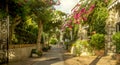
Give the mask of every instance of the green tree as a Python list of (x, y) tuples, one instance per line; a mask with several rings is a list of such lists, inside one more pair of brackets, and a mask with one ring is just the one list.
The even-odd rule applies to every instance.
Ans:
[(10, 25), (11, 23), (10, 28), (10, 43), (12, 43), (13, 37), (13, 35), (15, 31), (15, 27), (21, 22), (25, 20), (25, 15), (28, 13), (29, 9), (27, 5), (29, 3), (25, 3), (27, 2), (23, 0), (1, 0), (0, 3), (0, 11), (4, 12), (2, 13), (2, 17), (5, 17), (5, 15), (9, 15), (10, 17)]
[(52, 13), (53, 11), (51, 9), (52, 5), (54, 5), (54, 3), (51, 4), (50, 2), (52, 2), (50, 1), (55, 2), (53, 0), (49, 0), (47, 1), (43, 0), (39, 0), (35, 1), (37, 0), (32, 0), (33, 3), (31, 5), (31, 9), (32, 7), (31, 12), (32, 10), (34, 20), (37, 21), (38, 27), (38, 32), (37, 45), (37, 50), (40, 50), (41, 52), (42, 46), (40, 43), (41, 43), (41, 35), (43, 31), (43, 25), (48, 22), (50, 22), (50, 21), (52, 17)]
[(60, 37), (60, 33), (61, 25), (63, 24), (64, 20), (64, 16), (66, 16), (66, 14), (60, 11), (54, 10), (52, 14), (52, 19), (51, 17), (50, 21), (46, 22), (43, 27), (43, 29), (44, 33), (48, 34), (48, 35), (47, 39), (48, 37), (48, 42), (50, 40), (51, 36), (56, 35), (57, 39), (61, 38)]
[(103, 34), (107, 33), (105, 31), (105, 27), (106, 23), (105, 22), (108, 17), (108, 12), (107, 7), (109, 2), (107, 3), (105, 3), (105, 2), (101, 0), (97, 1), (99, 0), (95, 1), (95, 8), (93, 12), (88, 16), (88, 22), (90, 26), (89, 28), (89, 32), (96, 31), (98, 33)]
[[(26, 20), (27, 19), (25, 22), (22, 22), (16, 26), (15, 31), (15, 37), (16, 35), (15, 39), (19, 40), (16, 42), (15, 41), (15, 40), (12, 42), (16, 43), (25, 43), (23, 44), (27, 43), (31, 44), (36, 43), (36, 41), (38, 33), (38, 28), (37, 23), (32, 20), (33, 19), (29, 17), (31, 16), (27, 16)], [(21, 34), (21, 32), (22, 32), (22, 33)]]

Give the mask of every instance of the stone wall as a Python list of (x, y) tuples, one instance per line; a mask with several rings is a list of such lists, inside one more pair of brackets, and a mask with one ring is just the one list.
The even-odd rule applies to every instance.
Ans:
[(26, 59), (30, 57), (31, 51), (31, 50), (37, 48), (34, 46), (30, 47), (26, 47), (20, 48), (9, 49), (9, 59), (10, 63), (12, 61), (17, 61)]
[(120, 16), (120, 9), (118, 8), (116, 7), (118, 6), (114, 7), (113, 8), (109, 10), (109, 16), (106, 22), (106, 33), (107, 31), (106, 40), (106, 50), (108, 55), (110, 55), (114, 53), (115, 53), (116, 49), (115, 51), (115, 46), (112, 42), (112, 35), (116, 33), (116, 25), (119, 21), (120, 23), (120, 18), (119, 20)]

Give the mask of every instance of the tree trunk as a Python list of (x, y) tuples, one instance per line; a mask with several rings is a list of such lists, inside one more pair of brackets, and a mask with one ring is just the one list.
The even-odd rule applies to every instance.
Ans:
[(45, 33), (43, 33), (43, 47), (47, 46), (46, 45), (46, 41), (45, 43), (46, 40)]
[(13, 39), (12, 41), (13, 37), (12, 39), (14, 33), (15, 27), (16, 26), (11, 25), (10, 28), (10, 37), (9, 35), (10, 41), (9, 39), (10, 43), (11, 45), (12, 43)]
[(10, 32), (8, 33), (10, 33), (9, 37), (10, 41), (9, 39), (10, 44), (12, 44), (13, 36), (15, 28), (21, 21), (19, 20), (22, 19), (18, 16), (13, 20), (15, 21), (11, 24), (10, 28)]
[(43, 31), (43, 26), (42, 21), (39, 21), (38, 24), (38, 32), (37, 45), (37, 49), (38, 51), (42, 51), (41, 39), (42, 29)]

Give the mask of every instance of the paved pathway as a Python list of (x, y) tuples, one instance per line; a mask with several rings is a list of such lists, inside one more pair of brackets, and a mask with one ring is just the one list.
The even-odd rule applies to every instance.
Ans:
[(120, 64), (116, 64), (116, 60), (114, 58), (113, 60), (111, 56), (102, 56), (104, 57), (98, 56), (86, 56), (74, 57), (69, 54), (70, 53), (65, 53), (67, 54), (64, 54), (64, 56), (65, 62), (64, 60), (65, 64), (66, 65), (120, 65)]
[(64, 49), (60, 48), (56, 47), (58, 46), (52, 46), (51, 50), (45, 54), (42, 58), (34, 60), (34, 61), (38, 61), (33, 64), (34, 65), (64, 65), (63, 56), (62, 50)]
[(53, 45), (51, 49), (52, 50), (48, 50), (50, 51), (44, 53), (42, 57), (38, 58), (29, 58), (25, 60), (23, 60), (16, 62), (12, 62), (8, 64), (3, 64), (6, 65), (64, 65), (63, 54), (63, 49), (57, 46), (58, 45)]
[[(86, 56), (74, 57), (69, 53), (64, 53), (64, 52), (63, 48), (61, 48), (57, 46), (52, 46), (51, 50), (47, 51), (49, 52), (44, 53), (42, 57), (38, 58), (29, 58), (25, 60), (17, 62), (13, 62), (6, 65), (116, 65), (116, 64), (116, 60), (112, 60), (110, 56), (99, 57), (93, 56)], [(118, 65), (120, 65), (120, 64), (117, 64)]]

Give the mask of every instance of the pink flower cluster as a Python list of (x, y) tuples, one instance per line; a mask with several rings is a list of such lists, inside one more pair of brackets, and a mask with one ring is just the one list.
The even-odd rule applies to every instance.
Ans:
[(95, 6), (93, 3), (93, 6), (92, 4), (88, 10), (87, 10), (84, 8), (83, 8), (78, 12), (79, 11), (75, 11), (73, 16), (76, 21), (78, 22), (78, 19), (82, 19), (83, 21), (87, 21), (87, 17), (83, 15), (88, 15), (94, 10)]
[[(87, 8), (83, 8), (79, 11), (74, 10), (73, 15), (74, 20), (75, 18), (75, 22), (74, 23), (76, 24), (80, 24), (80, 20), (87, 21), (87, 16), (94, 10), (95, 6), (95, 4), (94, 4), (90, 6), (88, 10), (85, 9)], [(68, 24), (64, 24), (62, 28), (63, 31), (66, 27), (69, 27), (71, 30), (73, 26), (71, 25), (72, 21), (73, 20), (71, 20), (66, 23)]]
[(71, 30), (73, 26), (70, 24), (72, 24), (72, 20), (68, 21), (67, 22), (67, 23), (62, 26), (62, 30), (63, 32), (65, 28), (70, 28)]
[(82, 8), (81, 11), (74, 14), (74, 17), (77, 21), (81, 16), (82, 14), (86, 13), (86, 9), (84, 8)]
[(93, 6), (92, 4), (89, 10), (88, 9), (89, 12), (93, 11), (93, 10), (95, 7), (94, 3)]

